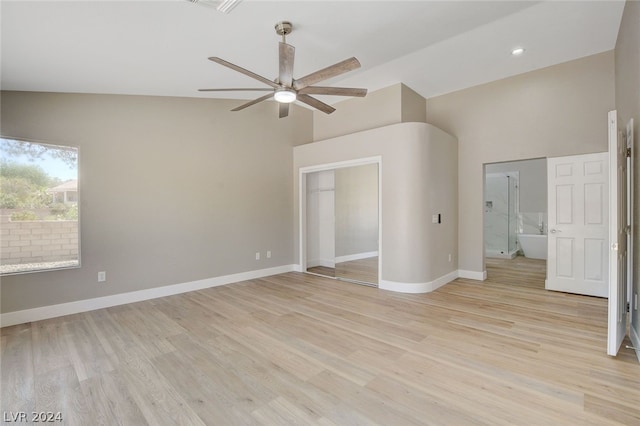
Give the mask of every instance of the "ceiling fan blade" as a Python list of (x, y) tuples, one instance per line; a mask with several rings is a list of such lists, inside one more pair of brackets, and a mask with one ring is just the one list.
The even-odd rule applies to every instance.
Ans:
[(305, 94), (298, 94), (297, 100), (313, 107), (327, 114), (331, 114), (336, 109), (322, 102), (317, 99)]
[(241, 73), (253, 78), (266, 84), (274, 88), (279, 88), (280, 86), (274, 82), (266, 78), (261, 76), (241, 67), (217, 57), (211, 57), (207, 59), (227, 67)]
[(294, 88), (298, 90), (316, 83), (342, 74), (355, 69), (360, 68), (361, 65), (355, 56), (320, 70), (294, 81)]
[(304, 88), (299, 90), (298, 94), (306, 94), (327, 95), (344, 96), (361, 97), (365, 97), (367, 93), (367, 89), (355, 88), (328, 87), (314, 86), (308, 86)]
[(287, 43), (281, 42), (279, 44), (279, 83), (287, 87), (292, 87), (293, 81), (293, 69), (295, 53), (295, 48)]
[(289, 112), (289, 108), (290, 104), (288, 103), (279, 103), (279, 118), (283, 118), (288, 116)]
[(225, 88), (221, 89), (198, 89), (198, 91), (203, 92), (211, 92), (236, 91), (271, 91), (272, 93), (273, 89), (271, 88)]
[(271, 94), (268, 94), (253, 100), (247, 103), (241, 105), (231, 110), (232, 111), (239, 111), (253, 105), (273, 97), (273, 93), (269, 93)]

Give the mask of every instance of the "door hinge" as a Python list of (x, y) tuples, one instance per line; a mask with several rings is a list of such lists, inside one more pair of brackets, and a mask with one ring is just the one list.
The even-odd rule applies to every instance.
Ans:
[(626, 157), (630, 158), (631, 156), (631, 148), (627, 148), (626, 151)]
[(630, 304), (628, 301), (626, 304), (626, 312), (629, 313), (630, 311)]

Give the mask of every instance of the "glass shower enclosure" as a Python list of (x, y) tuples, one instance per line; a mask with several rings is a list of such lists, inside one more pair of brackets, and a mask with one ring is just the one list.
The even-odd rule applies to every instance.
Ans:
[(517, 254), (518, 248), (516, 235), (518, 220), (517, 216), (518, 212), (519, 195), (518, 190), (519, 176), (518, 172), (503, 172), (499, 173), (485, 173), (484, 222), (484, 233), (485, 253), (486, 257), (508, 258), (513, 259)]

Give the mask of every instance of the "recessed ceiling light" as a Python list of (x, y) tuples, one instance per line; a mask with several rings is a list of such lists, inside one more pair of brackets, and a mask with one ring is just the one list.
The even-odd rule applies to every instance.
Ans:
[(523, 54), (525, 50), (524, 48), (518, 47), (519, 48), (514, 48), (511, 53), (514, 56), (519, 56)]

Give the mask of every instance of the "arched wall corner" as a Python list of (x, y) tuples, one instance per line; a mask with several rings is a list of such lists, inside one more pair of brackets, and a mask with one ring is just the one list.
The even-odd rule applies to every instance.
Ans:
[(416, 283), (397, 282), (385, 280), (380, 280), (379, 289), (403, 293), (410, 293), (414, 294), (423, 293), (428, 293), (434, 291), (459, 277), (458, 271), (456, 270), (438, 278), (435, 280), (430, 282)]
[[(400, 123), (294, 147), (294, 213), (297, 220), (294, 229), (294, 241), (297, 246), (302, 246), (303, 231), (300, 206), (301, 170), (309, 170), (310, 167), (374, 157), (380, 157), (380, 186), (381, 210), (380, 245), (381, 273), (378, 288), (407, 293), (421, 293), (432, 291), (458, 277), (458, 198), (457, 139), (432, 125), (412, 122)], [(302, 265), (301, 252), (297, 251), (295, 264)]]

